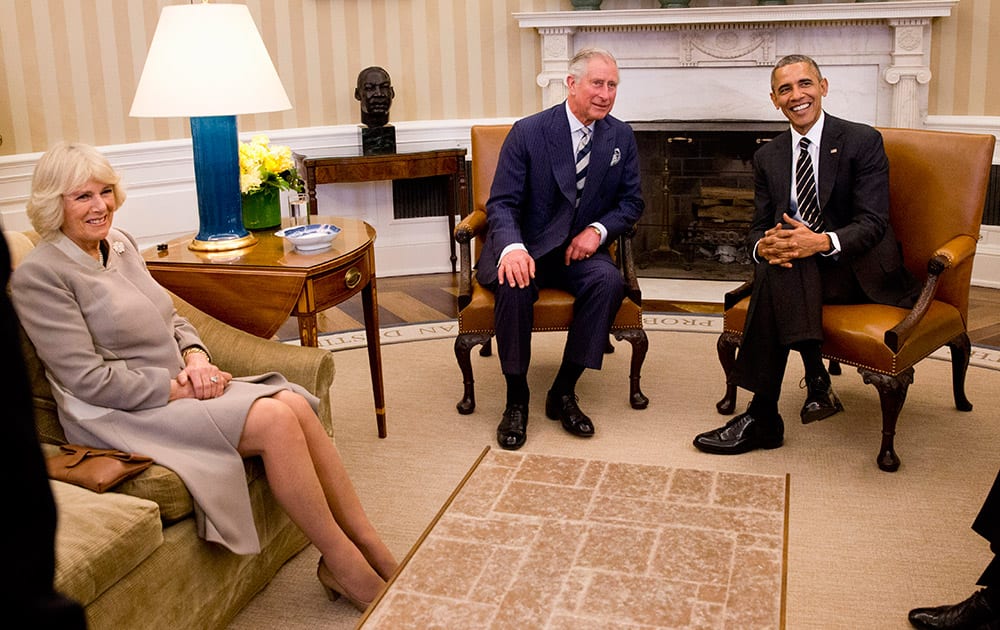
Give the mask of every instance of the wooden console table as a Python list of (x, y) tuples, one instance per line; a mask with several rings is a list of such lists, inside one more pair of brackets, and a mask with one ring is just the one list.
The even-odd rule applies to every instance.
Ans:
[(465, 166), (466, 149), (461, 148), (367, 156), (338, 157), (314, 156), (294, 153), (298, 171), (304, 180), (309, 200), (309, 214), (318, 214), (316, 188), (318, 184), (387, 181), (438, 176), (447, 176), (449, 182), (448, 205), (445, 209), (449, 228), (448, 238), (452, 271), (456, 271), (457, 259), (453, 235), (456, 213), (464, 218), (468, 212), (468, 185)]
[(254, 231), (258, 243), (248, 248), (218, 252), (193, 251), (188, 246), (194, 235), (170, 241), (164, 251), (153, 249), (143, 253), (148, 270), (160, 284), (201, 310), (228, 324), (261, 337), (270, 338), (292, 314), (298, 318), (301, 345), (318, 346), (317, 314), (361, 292), (378, 432), (380, 437), (386, 437), (385, 407), (381, 357), (374, 254), (375, 229), (362, 220), (320, 216), (317, 221), (336, 225), (342, 230), (327, 249), (302, 253), (273, 233), (277, 229)]

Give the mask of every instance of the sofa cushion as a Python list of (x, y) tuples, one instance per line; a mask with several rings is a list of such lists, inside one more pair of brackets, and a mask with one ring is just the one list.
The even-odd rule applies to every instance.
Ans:
[(52, 480), (51, 485), (57, 509), (57, 524), (55, 548), (56, 562), (55, 589), (85, 606), (135, 568), (163, 543), (163, 535), (158, 506), (154, 502), (114, 492), (99, 494), (83, 488)]
[(140, 475), (121, 484), (113, 491), (154, 502), (158, 505), (161, 520), (168, 525), (192, 515), (194, 511), (193, 499), (180, 477), (170, 469), (160, 465), (155, 464)]
[[(167, 524), (171, 524), (193, 514), (194, 506), (192, 497), (179, 476), (170, 469), (160, 465), (155, 464), (141, 474), (115, 487), (111, 491), (155, 502), (159, 506), (160, 518)], [(50, 457), (60, 453), (60, 448), (53, 444), (41, 443), (44, 457)]]

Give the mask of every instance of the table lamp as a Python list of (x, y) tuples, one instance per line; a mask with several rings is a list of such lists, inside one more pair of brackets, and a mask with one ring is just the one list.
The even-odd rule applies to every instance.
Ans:
[(189, 117), (190, 121), (199, 217), (199, 232), (188, 247), (202, 251), (225, 251), (254, 245), (257, 239), (243, 226), (236, 115), (289, 110), (291, 105), (247, 6), (235, 4), (203, 4), (165, 6), (162, 10), (136, 91), (130, 114), (134, 117)]

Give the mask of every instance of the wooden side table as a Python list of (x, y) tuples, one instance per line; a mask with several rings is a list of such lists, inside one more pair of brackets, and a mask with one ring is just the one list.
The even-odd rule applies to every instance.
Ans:
[(454, 237), (455, 215), (459, 214), (463, 219), (468, 213), (468, 184), (465, 167), (466, 150), (461, 148), (368, 156), (334, 157), (294, 154), (298, 171), (303, 178), (308, 196), (310, 214), (318, 214), (316, 185), (334, 183), (352, 183), (421, 178), (435, 176), (447, 176), (449, 183), (448, 205), (445, 209), (449, 228), (448, 238), (453, 274), (456, 270), (457, 260)]
[(150, 273), (161, 285), (210, 315), (237, 328), (265, 338), (273, 336), (290, 315), (297, 316), (301, 343), (306, 346), (318, 346), (317, 314), (361, 292), (377, 424), (379, 437), (386, 437), (385, 408), (380, 343), (374, 253), (375, 229), (363, 221), (345, 218), (320, 216), (317, 221), (336, 225), (342, 230), (329, 248), (316, 252), (300, 252), (269, 230), (253, 232), (259, 241), (252, 247), (224, 252), (192, 251), (188, 246), (194, 235), (172, 240), (164, 251), (148, 250), (143, 255)]

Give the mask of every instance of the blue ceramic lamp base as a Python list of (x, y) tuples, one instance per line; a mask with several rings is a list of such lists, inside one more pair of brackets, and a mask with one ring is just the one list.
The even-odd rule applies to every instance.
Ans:
[(189, 245), (189, 249), (201, 251), (225, 251), (247, 247), (257, 243), (257, 238), (246, 230), (243, 224), (236, 115), (196, 117), (190, 118), (199, 216), (199, 232)]

